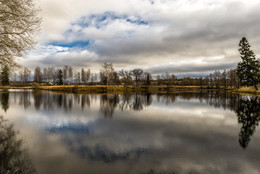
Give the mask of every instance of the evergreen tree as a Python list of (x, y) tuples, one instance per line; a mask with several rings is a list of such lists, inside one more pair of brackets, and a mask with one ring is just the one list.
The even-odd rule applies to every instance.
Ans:
[(1, 75), (2, 86), (3, 85), (9, 85), (9, 74), (10, 72), (8, 66), (5, 65), (2, 70)]
[(237, 74), (240, 80), (241, 85), (250, 86), (254, 86), (257, 91), (258, 89), (257, 85), (260, 81), (260, 66), (257, 61), (254, 53), (250, 48), (251, 47), (248, 41), (244, 36), (240, 41), (239, 46), (240, 58), (241, 56), (242, 62), (239, 62), (237, 68)]
[(59, 69), (58, 72), (57, 76), (58, 78), (58, 85), (63, 85), (63, 73), (61, 69)]

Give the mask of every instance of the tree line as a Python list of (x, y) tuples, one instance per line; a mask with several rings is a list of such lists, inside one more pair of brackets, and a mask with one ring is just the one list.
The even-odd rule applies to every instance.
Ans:
[(160, 85), (170, 86), (174, 85), (181, 86), (208, 86), (209, 88), (232, 87), (239, 87), (240, 83), (239, 79), (237, 75), (237, 70), (235, 69), (220, 71), (215, 71), (204, 77), (195, 78), (189, 77), (177, 78), (177, 76), (168, 72), (163, 73), (151, 76), (153, 75), (151, 73), (147, 72), (140, 68), (136, 68), (131, 70), (126, 70), (122, 69), (119, 71), (115, 71), (112, 63), (104, 63), (100, 69), (99, 74), (93, 72), (89, 69), (83, 68), (79, 71), (70, 66), (65, 66), (62, 68), (48, 67), (42, 68), (38, 66), (34, 69), (33, 76), (31, 71), (27, 68), (23, 68), (17, 73), (11, 73), (8, 67), (4, 66), (1, 73), (1, 81), (3, 85), (9, 85), (9, 77), (11, 80), (11, 84), (18, 85), (28, 85), (34, 82), (44, 85), (115, 85), (134, 86), (162, 86)]
[[(239, 88), (240, 85), (247, 86), (253, 86), (258, 89), (257, 85), (260, 83), (260, 64), (252, 50), (250, 48), (250, 44), (244, 36), (239, 43), (239, 50), (242, 61), (238, 63), (237, 68), (228, 70), (220, 71), (217, 70), (203, 77), (196, 78), (188, 77), (179, 78), (174, 74), (167, 72), (155, 75), (145, 71), (141, 68), (137, 68), (130, 70), (121, 69), (120, 71), (115, 71), (112, 63), (104, 63), (101, 67), (99, 73), (94, 73), (89, 69), (83, 68), (79, 71), (70, 66), (65, 65), (64, 67), (60, 68), (50, 67), (46, 67), (42, 69), (38, 65), (34, 70), (33, 76), (29, 69), (25, 67), (21, 69), (18, 73), (12, 73), (7, 65), (3, 66), (1, 74), (0, 74), (2, 85), (6, 85), (10, 84), (10, 77), (13, 85), (28, 85), (34, 82), (44, 85), (110, 85), (139, 86), (159, 86), (164, 85), (169, 86), (173, 85), (184, 86), (206, 86), (209, 88), (225, 88), (232, 87)], [(32, 80), (31, 76), (35, 77)]]

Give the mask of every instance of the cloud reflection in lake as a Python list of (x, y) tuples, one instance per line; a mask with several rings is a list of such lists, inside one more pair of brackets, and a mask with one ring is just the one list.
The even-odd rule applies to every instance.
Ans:
[(65, 94), (34, 91), (8, 92), (9, 97), (4, 97), (0, 94), (1, 99), (8, 98), (4, 103), (8, 103), (9, 107), (6, 111), (2, 110), (1, 114), (8, 116), (20, 130), (35, 161), (38, 173), (87, 173), (136, 173), (245, 173), (257, 173), (260, 169), (260, 159), (257, 154), (259, 154), (260, 134), (257, 128), (259, 121), (259, 99), (255, 97), (244, 97), (237, 94), (227, 93), (180, 93), (165, 95), (138, 94), (130, 95), (98, 95), (76, 94)]

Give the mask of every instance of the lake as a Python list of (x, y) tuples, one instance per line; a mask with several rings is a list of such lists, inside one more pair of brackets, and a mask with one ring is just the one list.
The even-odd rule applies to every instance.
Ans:
[(1, 162), (0, 173), (6, 173), (8, 169), (12, 173), (63, 174), (100, 174), (104, 173), (121, 174), (160, 174), (216, 174), (220, 173), (231, 174), (240, 174), (245, 173), (260, 174), (260, 130), (258, 125), (260, 118), (260, 98), (252, 96), (242, 96), (238, 94), (225, 92), (196, 92), (154, 95), (148, 94), (118, 95), (66, 94), (26, 90), (0, 91), (1, 106), (0, 111), (0, 138), (0, 148)]

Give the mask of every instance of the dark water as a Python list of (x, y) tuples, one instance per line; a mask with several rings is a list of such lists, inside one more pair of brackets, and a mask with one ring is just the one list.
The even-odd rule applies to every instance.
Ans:
[(0, 91), (1, 103), (0, 116), (0, 173), (10, 173), (29, 174), (33, 173), (44, 174), (94, 174), (111, 173), (115, 174), (126, 173), (151, 174), (155, 173), (168, 174), (195, 174), (199, 173), (212, 174), (218, 173), (233, 174), (247, 173), (260, 174), (260, 131), (258, 126), (260, 118), (260, 99), (256, 97), (245, 96), (229, 93), (182, 93), (166, 95), (95, 95), (65, 94), (31, 91)]

